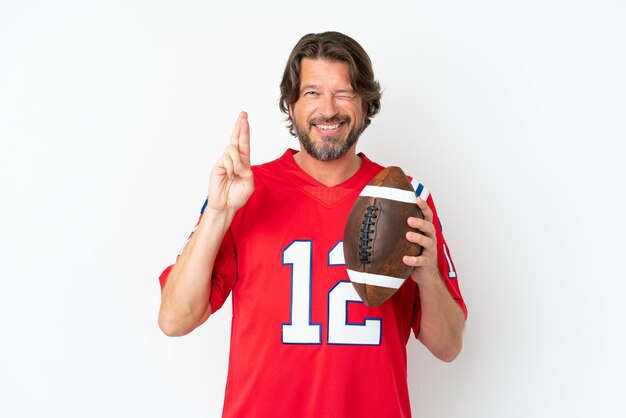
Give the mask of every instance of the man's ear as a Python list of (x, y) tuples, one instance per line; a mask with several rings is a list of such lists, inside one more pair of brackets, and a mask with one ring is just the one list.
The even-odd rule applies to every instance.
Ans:
[(293, 115), (292, 117), (293, 111), (293, 106), (291, 103), (288, 107), (288, 113), (290, 118), (293, 119)]

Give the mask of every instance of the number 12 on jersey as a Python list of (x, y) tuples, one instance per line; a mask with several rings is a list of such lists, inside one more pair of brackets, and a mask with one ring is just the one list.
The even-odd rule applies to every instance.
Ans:
[[(282, 342), (286, 344), (322, 344), (322, 324), (312, 322), (312, 241), (297, 240), (293, 242), (283, 250), (282, 257), (283, 265), (292, 265), (290, 323), (282, 324)], [(348, 302), (362, 302), (351, 283), (347, 281), (339, 281), (328, 293), (328, 344), (351, 345), (379, 345), (381, 340), (382, 319), (378, 318), (368, 318), (362, 323), (348, 323)], [(328, 256), (328, 266), (337, 266), (345, 264), (343, 253), (343, 242), (340, 242), (332, 248)]]

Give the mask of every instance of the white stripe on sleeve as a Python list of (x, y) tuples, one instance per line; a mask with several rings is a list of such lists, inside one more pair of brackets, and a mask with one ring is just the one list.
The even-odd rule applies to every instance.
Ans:
[(430, 193), (429, 189), (418, 181), (414, 179), (411, 182), (412, 185), (414, 190), (417, 197), (421, 197), (424, 201), (426, 201)]

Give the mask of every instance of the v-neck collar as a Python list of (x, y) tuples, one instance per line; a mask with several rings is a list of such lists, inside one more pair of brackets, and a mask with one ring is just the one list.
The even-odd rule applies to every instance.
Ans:
[(374, 165), (362, 152), (358, 154), (362, 161), (361, 166), (357, 172), (349, 178), (343, 182), (334, 186), (327, 186), (312, 177), (299, 167), (293, 156), (299, 151), (288, 149), (279, 160), (287, 178), (289, 179), (306, 194), (327, 207), (331, 207), (360, 192), (364, 185), (376, 174), (377, 170), (372, 170)]

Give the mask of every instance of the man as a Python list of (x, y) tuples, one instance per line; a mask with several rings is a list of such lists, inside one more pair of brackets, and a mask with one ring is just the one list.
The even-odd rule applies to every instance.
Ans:
[(416, 199), (425, 219), (409, 218), (407, 223), (424, 234), (408, 233), (406, 239), (425, 248), (419, 257), (404, 257), (404, 263), (415, 267), (411, 277), (388, 301), (373, 309), (362, 303), (348, 279), (343, 260), (342, 241), (346, 218), (361, 189), (383, 168), (355, 150), (358, 138), (380, 108), (380, 85), (375, 81), (369, 57), (356, 41), (338, 32), (305, 35), (290, 54), (281, 85), (280, 109), (288, 115), (289, 130), (301, 143), (301, 151), (289, 150), (279, 159), (259, 166), (250, 166), (250, 132), (246, 113), (242, 112), (237, 120), (228, 147), (211, 172), (208, 196), (198, 225), (177, 260), (161, 274), (162, 298), (158, 324), (167, 335), (185, 335), (203, 323), (232, 293), (233, 313), (230, 360), (223, 415), (229, 417), (404, 417), (411, 416), (406, 375), (406, 346), (411, 329), (433, 354), (444, 361), (452, 361), (460, 351), (466, 311), (430, 193), (420, 184)]

